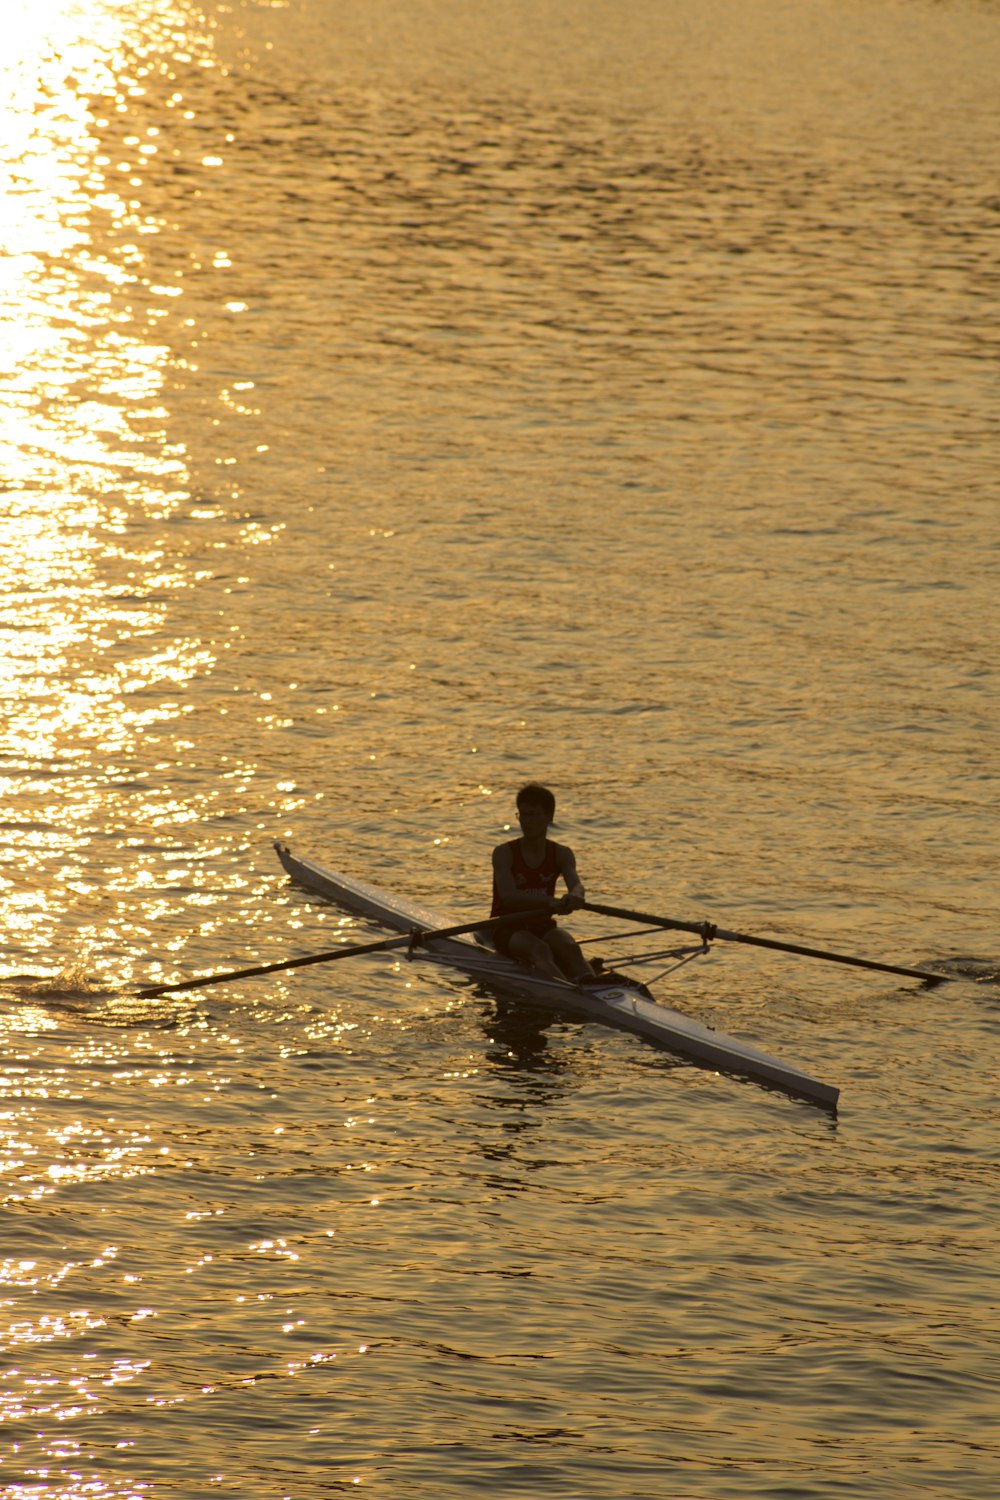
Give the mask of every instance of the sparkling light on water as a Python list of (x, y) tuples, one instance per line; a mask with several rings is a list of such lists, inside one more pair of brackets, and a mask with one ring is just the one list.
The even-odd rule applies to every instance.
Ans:
[[(113, 869), (99, 884), (78, 879), (72, 856), (84, 839), (121, 822), (102, 785), (112, 766), (135, 827), (167, 819), (178, 827), (198, 816), (133, 767), (136, 739), (188, 712), (185, 690), (194, 675), (211, 672), (216, 653), (212, 643), (162, 630), (171, 600), (213, 573), (191, 544), (190, 527), (216, 510), (192, 505), (184, 443), (172, 436), (164, 379), (175, 357), (159, 333), (165, 303), (183, 297), (182, 285), (165, 282), (149, 258), (165, 221), (136, 196), (161, 165), (160, 126), (131, 124), (154, 79), (160, 88), (176, 71), (212, 64), (205, 23), (193, 5), (86, 5), (50, 0), (16, 7), (5, 21), (3, 76), (9, 92), (0, 160), (7, 179), (0, 309), (3, 326), (4, 400), (0, 415), (0, 471), (4, 488), (4, 542), (0, 562), (4, 607), (0, 630), (0, 691), (7, 706), (0, 787), (14, 804), (34, 785), (34, 814), (11, 822), (11, 843), (25, 855), (19, 881), (5, 875), (9, 926), (46, 957), (60, 925), (75, 930), (78, 957), (116, 921)], [(142, 887), (142, 870), (119, 871), (129, 888)], [(52, 880), (61, 894), (54, 909), (45, 900)], [(166, 103), (175, 113), (183, 97), (175, 90)]]

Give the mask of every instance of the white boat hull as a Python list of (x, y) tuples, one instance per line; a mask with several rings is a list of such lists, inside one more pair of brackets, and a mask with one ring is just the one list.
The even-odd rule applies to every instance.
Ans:
[[(609, 980), (607, 986), (582, 987), (537, 976), (493, 950), (462, 938), (431, 939), (417, 951), (423, 956), (466, 972), (497, 993), (629, 1031), (716, 1070), (772, 1085), (835, 1112), (839, 1090), (741, 1040), (715, 1030), (679, 1012), (665, 1008), (620, 980)], [(298, 883), (360, 915), (400, 932), (429, 931), (454, 924), (442, 914), (292, 853), (286, 845), (277, 841), (274, 847), (285, 870)]]

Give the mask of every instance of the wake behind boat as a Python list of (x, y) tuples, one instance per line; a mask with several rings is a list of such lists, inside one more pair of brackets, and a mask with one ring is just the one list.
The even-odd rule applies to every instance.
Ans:
[[(605, 983), (582, 986), (537, 975), (481, 943), (458, 937), (430, 937), (414, 950), (420, 956), (470, 974), (495, 993), (637, 1034), (674, 1052), (719, 1071), (771, 1085), (835, 1112), (840, 1090), (746, 1043), (659, 1004), (633, 982), (616, 975)], [(279, 860), (296, 883), (358, 914), (401, 933), (427, 933), (451, 925), (439, 913), (293, 853), (283, 842), (274, 843)]]

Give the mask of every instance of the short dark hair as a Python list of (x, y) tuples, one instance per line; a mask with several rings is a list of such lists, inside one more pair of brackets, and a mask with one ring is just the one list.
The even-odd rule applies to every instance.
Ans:
[(532, 803), (542, 807), (550, 824), (554, 819), (556, 803), (554, 794), (547, 787), (535, 782), (524, 785), (518, 792), (516, 798), (516, 804), (519, 810), (526, 803)]

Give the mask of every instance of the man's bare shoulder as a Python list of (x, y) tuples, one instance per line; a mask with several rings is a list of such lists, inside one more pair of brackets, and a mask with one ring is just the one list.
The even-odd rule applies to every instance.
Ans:
[(575, 856), (574, 852), (570, 846), (558, 843), (552, 841), (558, 868), (562, 868), (567, 864), (575, 866)]

